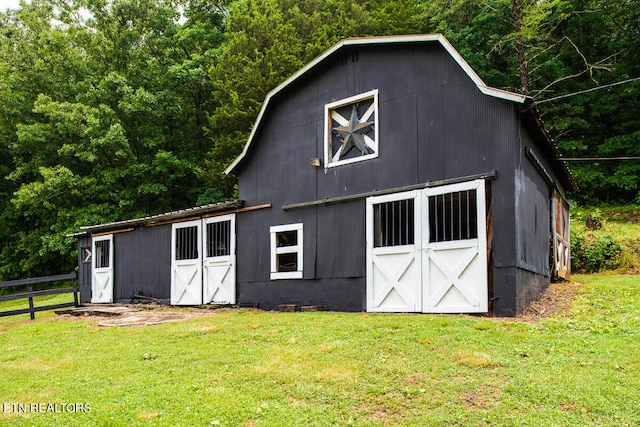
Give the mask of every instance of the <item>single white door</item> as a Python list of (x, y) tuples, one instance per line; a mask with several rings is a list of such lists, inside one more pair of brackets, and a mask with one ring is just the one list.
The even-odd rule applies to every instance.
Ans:
[(236, 304), (236, 294), (235, 285), (236, 281), (235, 274), (235, 215), (224, 215), (205, 219), (203, 229), (204, 251), (203, 274), (203, 304)]
[(113, 302), (113, 278), (114, 274), (113, 265), (113, 235), (106, 235), (108, 236), (92, 237), (92, 281), (91, 288), (92, 290), (91, 303), (109, 303)]
[(423, 311), (434, 313), (467, 313), (486, 312), (488, 308), (488, 290), (486, 244), (486, 221), (484, 179), (468, 182), (432, 188), (425, 191), (423, 204), (428, 226), (423, 229)]
[(420, 205), (419, 192), (414, 191), (403, 193), (367, 198), (366, 224), (367, 233), (367, 311), (376, 312), (421, 312), (421, 270), (419, 253), (420, 235)]
[(203, 303), (202, 282), (202, 243), (201, 220), (172, 224), (171, 298), (171, 305), (198, 305)]

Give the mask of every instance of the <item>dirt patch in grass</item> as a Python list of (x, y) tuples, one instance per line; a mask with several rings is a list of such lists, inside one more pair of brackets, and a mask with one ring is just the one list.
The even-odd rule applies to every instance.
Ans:
[(468, 409), (474, 411), (487, 411), (491, 409), (491, 407), (499, 403), (502, 394), (502, 390), (496, 387), (492, 388), (482, 385), (479, 392), (474, 392), (470, 391), (463, 393), (460, 397), (462, 404)]
[(534, 301), (530, 303), (518, 317), (520, 320), (533, 322), (547, 317), (566, 314), (572, 306), (573, 299), (576, 294), (583, 286), (581, 283), (568, 281), (550, 284), (544, 292)]
[(104, 320), (98, 322), (98, 326), (117, 326), (122, 327), (145, 326), (156, 325), (165, 323), (178, 322), (189, 320), (199, 317), (203, 314), (199, 313), (189, 312), (138, 312), (123, 314), (122, 316), (114, 317)]
[(405, 380), (405, 387), (407, 387), (415, 385), (422, 382), (425, 379), (426, 375), (422, 373), (415, 373), (409, 375), (405, 377), (404, 382)]
[(212, 312), (204, 309), (159, 306), (113, 305), (90, 305), (90, 306), (58, 311), (56, 320), (65, 321), (86, 318), (96, 319), (95, 323), (99, 326), (114, 326), (123, 327), (148, 326), (166, 323), (187, 321)]

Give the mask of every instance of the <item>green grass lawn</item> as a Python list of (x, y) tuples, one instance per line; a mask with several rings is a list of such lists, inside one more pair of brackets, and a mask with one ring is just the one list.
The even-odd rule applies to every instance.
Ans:
[[(274, 313), (245, 310), (218, 311), (191, 321), (136, 328), (99, 328), (92, 319), (61, 320), (51, 313), (38, 313), (35, 322), (24, 316), (0, 319), (0, 406), (0, 424), (23, 426), (126, 426), (133, 425), (194, 426), (384, 425), (433, 426), (451, 425), (470, 426), (640, 426), (640, 276), (590, 275), (573, 278), (583, 284), (570, 312), (530, 324), (513, 319), (442, 315), (353, 314), (328, 312), (312, 313)], [(17, 405), (43, 404), (38, 409), (60, 410), (81, 404), (91, 412), (19, 412)]]

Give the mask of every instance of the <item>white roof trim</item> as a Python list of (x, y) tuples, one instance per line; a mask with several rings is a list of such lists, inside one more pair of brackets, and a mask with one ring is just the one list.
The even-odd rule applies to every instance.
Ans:
[(269, 105), (271, 99), (290, 84), (312, 69), (335, 52), (347, 46), (394, 43), (427, 42), (439, 42), (471, 79), (483, 94), (523, 104), (528, 98), (527, 96), (487, 86), (447, 39), (441, 34), (428, 34), (426, 35), (409, 35), (374, 37), (352, 38), (342, 40), (321, 55), (317, 57), (286, 80), (268, 93), (242, 152), (223, 172), (227, 175), (231, 173), (247, 154), (259, 125)]

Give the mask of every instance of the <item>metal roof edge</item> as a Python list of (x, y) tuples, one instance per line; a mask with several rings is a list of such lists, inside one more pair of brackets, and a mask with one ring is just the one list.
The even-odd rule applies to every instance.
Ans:
[(542, 119), (534, 104), (520, 112), (520, 114), (529, 116), (530, 118), (531, 125), (539, 131), (550, 152), (550, 157), (554, 170), (558, 175), (559, 179), (563, 181), (563, 185), (569, 190), (578, 191), (579, 187), (572, 173), (567, 164), (562, 158), (558, 145), (546, 128)]
[(530, 98), (527, 96), (487, 86), (444, 35), (440, 34), (418, 34), (414, 35), (380, 36), (351, 38), (343, 39), (300, 69), (267, 94), (248, 138), (240, 155), (223, 171), (227, 175), (231, 174), (247, 155), (258, 128), (269, 106), (271, 99), (288, 86), (321, 63), (337, 51), (347, 46), (352, 46), (378, 44), (401, 43), (434, 42), (439, 42), (449, 54), (471, 79), (483, 94), (523, 104)]
[(197, 216), (237, 208), (241, 206), (243, 202), (239, 200), (228, 201), (209, 204), (150, 216), (139, 218), (89, 226), (84, 226), (80, 227), (81, 232), (70, 236), (79, 236), (87, 233), (114, 230), (124, 227), (131, 227), (150, 224), (163, 221), (168, 221)]

